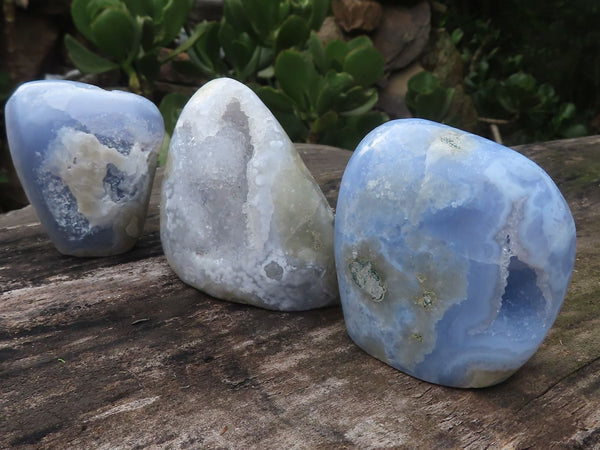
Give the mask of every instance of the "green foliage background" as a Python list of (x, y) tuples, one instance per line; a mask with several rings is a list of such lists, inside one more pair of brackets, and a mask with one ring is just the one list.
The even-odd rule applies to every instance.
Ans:
[[(479, 116), (498, 124), (508, 145), (562, 138), (579, 137), (598, 130), (589, 126), (600, 112), (600, 2), (587, 0), (507, 0), (500, 3), (490, 0), (442, 0), (448, 11), (441, 17), (439, 25), (448, 31), (461, 54), (465, 67), (464, 90), (473, 100)], [(449, 94), (431, 80), (422, 77), (412, 81), (413, 98), (425, 91), (438, 103), (444, 104), (443, 99)], [(408, 104), (416, 113), (430, 114), (431, 101), (424, 106), (408, 98)], [(457, 120), (444, 116), (444, 110), (437, 109), (433, 116), (442, 121)]]
[[(330, 10), (330, 0), (223, 0), (223, 18), (219, 21), (205, 21), (190, 29), (185, 20), (194, 2), (187, 0), (73, 0), (71, 11), (75, 25), (88, 42), (86, 46), (68, 34), (65, 41), (71, 60), (83, 72), (98, 73), (119, 68), (127, 75), (131, 90), (153, 98), (153, 84), (163, 63), (170, 62), (177, 71), (199, 80), (228, 76), (245, 83), (255, 90), (281, 123), (292, 140), (328, 144), (353, 149), (367, 132), (389, 119), (385, 114), (372, 110), (378, 99), (378, 91), (374, 86), (383, 75), (383, 58), (365, 35), (347, 42), (337, 40), (323, 46), (316, 34)], [(187, 98), (178, 92), (163, 97), (160, 106), (169, 134)], [(160, 50), (167, 46), (172, 47), (167, 56), (160, 57)], [(186, 59), (174, 59), (185, 52)]]

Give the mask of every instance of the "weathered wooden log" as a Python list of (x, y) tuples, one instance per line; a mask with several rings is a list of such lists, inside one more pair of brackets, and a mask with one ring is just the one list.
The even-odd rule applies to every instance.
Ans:
[[(131, 253), (107, 258), (82, 259), (60, 255), (46, 237), (30, 207), (0, 216), (0, 447), (63, 448), (382, 448), (548, 448), (552, 447), (591, 448), (600, 445), (600, 136), (519, 147), (553, 176), (571, 206), (578, 228), (578, 256), (571, 286), (558, 319), (540, 350), (520, 371), (501, 385), (481, 390), (459, 390), (432, 385), (407, 376), (363, 353), (347, 336), (340, 307), (299, 313), (281, 313), (215, 300), (182, 283), (170, 269), (162, 253), (159, 236), (157, 179), (144, 235)], [(302, 156), (334, 206), (342, 172), (351, 153), (333, 148), (299, 146)]]

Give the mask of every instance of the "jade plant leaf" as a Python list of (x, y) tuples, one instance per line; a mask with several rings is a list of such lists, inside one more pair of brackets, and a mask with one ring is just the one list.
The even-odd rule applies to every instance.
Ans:
[(232, 26), (225, 22), (220, 25), (218, 32), (218, 37), (225, 54), (238, 73), (248, 64), (255, 50), (255, 42), (249, 37), (247, 33), (238, 33)]
[(316, 119), (312, 125), (311, 129), (311, 133), (315, 133), (319, 134), (331, 129), (335, 127), (338, 121), (338, 114), (335, 112), (330, 110), (320, 117)]
[(302, 111), (306, 112), (310, 111), (313, 97), (317, 95), (318, 75), (310, 59), (306, 55), (294, 50), (285, 50), (278, 55), (275, 65), (275, 75), (283, 91), (296, 102)]
[(309, 22), (310, 29), (315, 30), (319, 30), (325, 19), (329, 10), (330, 4), (330, 0), (312, 0), (312, 7)]
[(321, 141), (324, 144), (333, 145), (350, 150), (354, 150), (361, 140), (372, 130), (378, 126), (386, 122), (389, 118), (383, 113), (371, 111), (367, 113), (359, 116), (345, 117), (341, 124), (334, 128), (323, 134)]
[(228, 24), (232, 27), (240, 32), (251, 30), (250, 24), (246, 15), (244, 5), (242, 0), (223, 0), (223, 22)]
[(93, 41), (93, 35), (91, 29), (91, 18), (88, 11), (89, 0), (74, 0), (71, 5), (71, 14), (74, 24), (77, 29), (84, 37), (90, 41)]
[(339, 72), (343, 71), (343, 66), (345, 58), (349, 51), (348, 46), (344, 41), (336, 39), (328, 43), (325, 47), (325, 53), (327, 57), (330, 61), (330, 66)]
[(376, 83), (383, 75), (384, 61), (380, 52), (371, 45), (358, 47), (350, 51), (344, 59), (343, 70), (351, 74), (359, 85), (366, 87)]
[(213, 72), (218, 72), (226, 70), (220, 57), (219, 29), (220, 25), (216, 22), (205, 22), (198, 24), (193, 34), (200, 33), (200, 35), (195, 44), (194, 49), (197, 55), (205, 66), (209, 68)]
[(432, 72), (424, 71), (413, 76), (408, 82), (408, 90), (406, 96), (406, 104), (416, 116), (427, 119), (443, 122), (449, 110), (455, 92), (455, 88), (446, 88), (442, 86), (438, 78)]
[(330, 63), (328, 59), (321, 41), (318, 36), (314, 31), (311, 31), (308, 44), (310, 52), (316, 67), (318, 71), (324, 74), (330, 69)]
[(332, 70), (327, 73), (322, 82), (322, 85), (317, 100), (316, 109), (319, 114), (323, 114), (330, 109), (335, 109), (339, 100), (343, 93), (354, 85), (353, 77), (349, 74), (344, 72), (338, 73)]
[(272, 110), (277, 110), (283, 112), (293, 112), (293, 101), (291, 98), (281, 91), (269, 86), (263, 86), (256, 90), (256, 93), (263, 102)]
[(157, 44), (162, 46), (169, 44), (172, 40), (176, 38), (185, 23), (188, 15), (195, 3), (194, 0), (169, 0), (162, 10), (162, 22), (161, 33), (158, 37)]
[(347, 47), (348, 51), (356, 49), (361, 47), (368, 46), (372, 46), (372, 42), (369, 37), (363, 35), (355, 38), (347, 42)]
[(147, 17), (151, 18), (155, 16), (154, 5), (153, 0), (122, 0), (125, 4), (130, 12), (133, 16)]
[(120, 61), (124, 61), (128, 57), (135, 34), (135, 21), (127, 10), (113, 9), (106, 9), (95, 18), (91, 25), (91, 29), (94, 43), (103, 51), (112, 57)]
[(378, 93), (376, 89), (367, 89), (362, 91), (360, 97), (357, 94), (354, 101), (359, 104), (352, 108), (341, 113), (342, 115), (349, 116), (353, 116), (362, 115), (366, 113), (372, 109), (376, 104), (379, 98)]
[(261, 43), (266, 43), (269, 39), (272, 32), (277, 24), (279, 16), (279, 0), (244, 0), (244, 10), (254, 32), (260, 39)]
[(170, 135), (172, 134), (177, 121), (183, 108), (191, 96), (180, 93), (170, 93), (164, 96), (160, 104), (159, 109), (163, 117), (166, 132)]
[(70, 35), (65, 35), (65, 44), (70, 57), (72, 61), (78, 69), (85, 73), (96, 74), (119, 68), (119, 65), (100, 56), (92, 52), (85, 47), (78, 41)]
[(277, 35), (275, 42), (275, 53), (279, 53), (281, 50), (304, 45), (310, 34), (310, 28), (305, 19), (296, 15), (290, 15), (282, 24)]

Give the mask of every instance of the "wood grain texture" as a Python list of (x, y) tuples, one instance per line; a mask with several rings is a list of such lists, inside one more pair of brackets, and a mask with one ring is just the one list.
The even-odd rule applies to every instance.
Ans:
[[(445, 448), (600, 448), (600, 136), (523, 147), (518, 150), (534, 159), (554, 177), (573, 210), (578, 229), (578, 256), (571, 286), (561, 313), (540, 350), (519, 372), (499, 386), (478, 390), (458, 390), (425, 383), (397, 371), (362, 352), (347, 336), (340, 307), (297, 313), (281, 313), (215, 300), (182, 283), (170, 269), (160, 248), (157, 179), (144, 234), (133, 251), (116, 257), (84, 259), (60, 255), (45, 236), (30, 207), (0, 216), (0, 448)], [(341, 175), (351, 153), (331, 148), (299, 146), (300, 152), (334, 206)]]

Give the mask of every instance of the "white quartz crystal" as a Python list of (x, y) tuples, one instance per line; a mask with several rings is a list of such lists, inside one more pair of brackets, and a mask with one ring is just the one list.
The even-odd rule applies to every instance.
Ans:
[(338, 297), (333, 251), (333, 213), (319, 187), (311, 176), (285, 132), (269, 110), (249, 88), (233, 79), (221, 78), (207, 83), (189, 100), (178, 121), (172, 138), (162, 190), (161, 213), (161, 239), (165, 254), (172, 268), (183, 281), (215, 297), (276, 310), (305, 310), (335, 304)]

